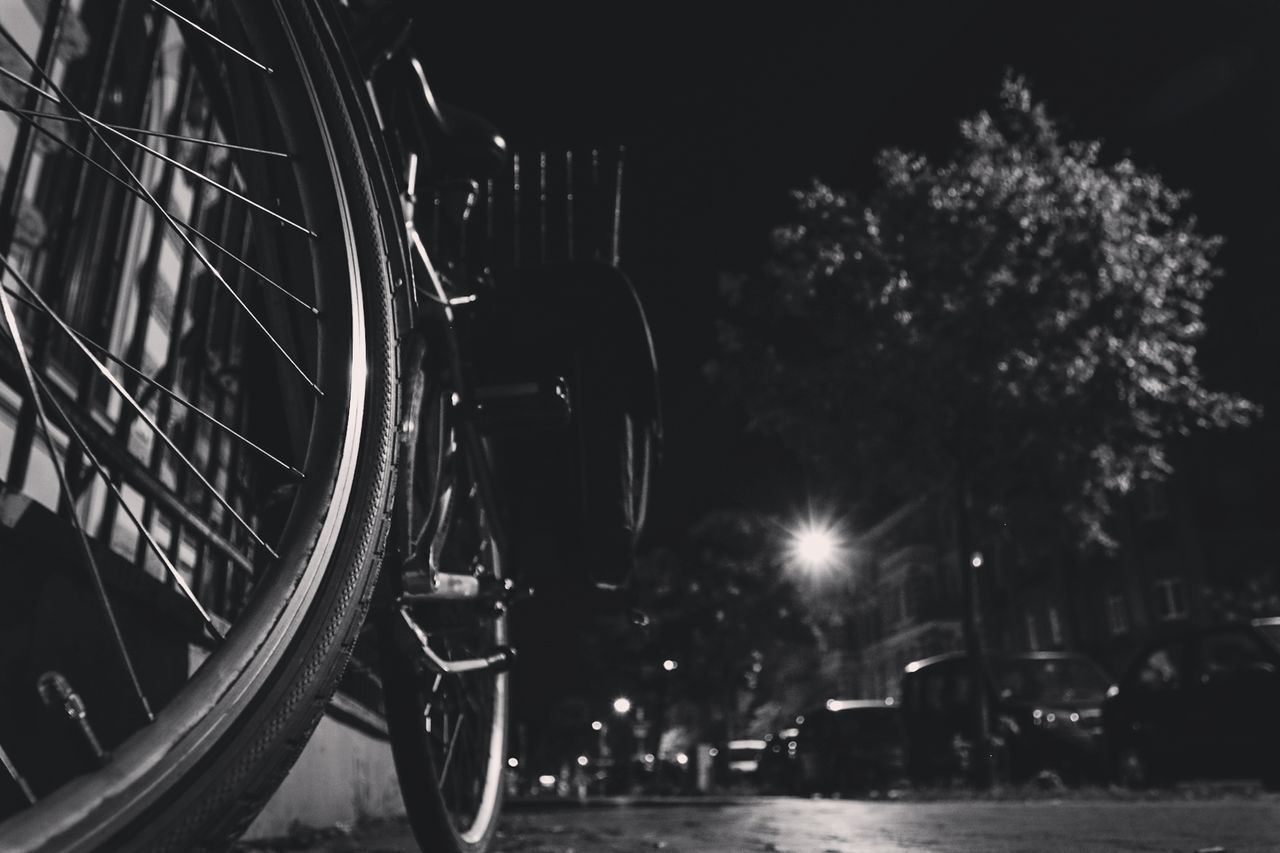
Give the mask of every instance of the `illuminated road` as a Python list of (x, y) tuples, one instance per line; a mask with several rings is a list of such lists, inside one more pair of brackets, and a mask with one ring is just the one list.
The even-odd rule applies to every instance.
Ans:
[[(1280, 796), (1262, 795), (1250, 798), (1178, 801), (1042, 800), (1030, 802), (899, 802), (811, 800), (767, 798), (720, 801), (714, 804), (632, 805), (513, 810), (505, 817), (496, 850), (502, 853), (637, 853), (662, 849), (668, 853), (808, 853), (897, 851), (1071, 853), (1083, 851), (1225, 851), (1229, 853), (1258, 853), (1280, 849)], [(315, 853), (413, 853), (416, 849), (405, 827), (390, 825), (302, 848)]]

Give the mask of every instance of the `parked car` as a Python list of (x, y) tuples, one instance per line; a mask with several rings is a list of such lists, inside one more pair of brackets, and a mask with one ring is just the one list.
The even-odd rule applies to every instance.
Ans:
[(758, 783), (762, 757), (768, 745), (764, 739), (734, 739), (727, 742), (723, 753), (724, 783), (732, 787), (737, 787), (745, 785), (755, 787)]
[(1245, 776), (1261, 778), (1268, 787), (1280, 787), (1280, 619), (1267, 619), (1192, 631), (1152, 643), (1141, 652), (1102, 707), (1112, 767), (1119, 782), (1136, 787), (1181, 777), (1215, 776), (1220, 777)]
[(795, 770), (791, 777), (795, 793), (857, 795), (886, 791), (905, 780), (907, 739), (899, 707), (890, 700), (830, 700), (823, 707), (805, 712), (800, 718), (796, 735), (785, 744), (789, 753), (794, 756)]
[[(1024, 652), (986, 654), (981, 690), (986, 690), (996, 772), (1011, 781), (1023, 781), (1043, 773), (1053, 773), (1069, 784), (1105, 775), (1105, 743), (1102, 736), (1101, 705), (1110, 684), (1109, 676), (1095, 661), (1083, 655), (1063, 652)], [(902, 682), (902, 711), (908, 737), (908, 772), (913, 783), (924, 784), (964, 776), (971, 765), (977, 733), (972, 704), (973, 688), (969, 659), (962, 653), (953, 653), (914, 662), (906, 666)]]

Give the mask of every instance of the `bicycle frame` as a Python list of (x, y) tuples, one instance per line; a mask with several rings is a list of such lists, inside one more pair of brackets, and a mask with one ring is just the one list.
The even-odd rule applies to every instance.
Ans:
[[(362, 34), (365, 45), (381, 45), (372, 58), (361, 62), (368, 106), (383, 134), (376, 146), (389, 191), (395, 193), (399, 221), (393, 225), (403, 262), (402, 308), (409, 321), (400, 346), (402, 370), (401, 453), (396, 477), (392, 543), (383, 573), (388, 594), (381, 603), (407, 630), (427, 667), (439, 675), (507, 668), (514, 653), (504, 646), (474, 658), (447, 660), (432, 649), (427, 636), (410, 613), (412, 604), (435, 600), (487, 602), (500, 609), (523, 594), (510, 580), (486, 583), (487, 578), (445, 571), (436, 558), (435, 541), (446, 535), (448, 523), (439, 522), (431, 546), (419, 555), (411, 521), (418, 429), (424, 414), (427, 370), (433, 367), (442, 371), (449, 390), (446, 405), (456, 423), (457, 443), (478, 489), (476, 497), (488, 531), (500, 553), (505, 551), (507, 540), (491, 468), (481, 436), (470, 414), (475, 410), (456, 311), (476, 301), (475, 293), (452, 294), (419, 233), (415, 217), (419, 184), (426, 176), (420, 167), (428, 153), (416, 147), (429, 135), (442, 133), (447, 122), (428, 85), (420, 62), (405, 45), (408, 17), (399, 13), (377, 22), (376, 32)], [(378, 81), (393, 74), (400, 90), (412, 99), (410, 117), (417, 122), (435, 122), (436, 128), (403, 127), (404, 115)], [(449, 441), (437, 441), (437, 459), (424, 460), (435, 472), (443, 469)], [(438, 483), (426, 505), (436, 507), (441, 501)], [(474, 205), (474, 187), (464, 203)], [(402, 154), (398, 165), (394, 153)]]

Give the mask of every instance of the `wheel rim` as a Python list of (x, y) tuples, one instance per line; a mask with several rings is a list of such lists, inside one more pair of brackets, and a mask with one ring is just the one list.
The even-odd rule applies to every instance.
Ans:
[[(184, 251), (168, 327), (191, 330), (224, 322), (229, 336), (221, 351), (241, 373), (233, 402), (218, 399), (213, 411), (185, 415), (192, 421), (239, 408), (242, 425), (233, 438), (225, 420), (200, 456), (201, 427), (190, 427), (191, 448), (175, 443), (142, 459), (165, 486), (164, 457), (189, 471), (172, 482), (210, 488), (202, 506), (220, 505), (217, 515), (233, 532), (223, 536), (193, 515), (172, 514), (170, 546), (161, 543), (166, 510), (189, 495), (175, 486), (146, 493), (131, 520), (137, 532), (133, 558), (144, 570), (153, 557), (170, 588), (191, 590), (182, 596), (191, 611), (208, 613), (214, 630), (226, 636), (169, 701), (156, 704), (155, 722), (143, 722), (108, 745), (114, 755), (105, 767), (40, 792), (37, 802), (0, 826), (0, 836), (19, 847), (97, 845), (127, 823), (200, 760), (234, 725), (250, 699), (288, 652), (288, 643), (313, 600), (339, 539), (352, 489), (363, 417), (366, 375), (363, 313), (352, 233), (325, 127), (316, 121), (321, 109), (301, 67), (301, 54), (282, 16), (264, 2), (222, 3), (203, 33), (177, 21), (173, 13), (139, 3), (94, 3), (88, 0), (75, 11), (53, 2), (49, 8), (84, 20), (99, 12), (112, 24), (85, 32), (87, 58), (132, 26), (148, 31), (155, 57), (142, 75), (104, 75), (95, 100), (74, 91), (74, 64), (57, 59), (58, 38), (43, 59), (6, 8), (5, 33), (34, 60), (25, 67), (33, 81), (56, 99), (43, 112), (61, 112), (59, 119), (17, 113), (29, 135), (49, 138), (49, 147), (82, 164), (84, 185), (100, 182), (133, 216), (115, 229), (127, 260), (146, 232), (161, 233), (158, 270), (174, 240)], [(124, 276), (114, 282), (117, 305), (135, 304), (134, 345), (94, 347), (70, 291), (60, 312), (44, 295), (51, 285), (40, 281), (40, 258), (29, 257), (27, 273), (13, 251), (6, 251), (6, 348), (31, 356), (26, 399), (44, 401), (46, 412), (36, 415), (57, 448), (57, 423), (76, 424), (75, 410), (34, 356), (45, 354), (26, 334), (34, 315), (63, 334), (68, 358), (77, 357), (85, 370), (101, 365), (101, 384), (119, 387), (76, 392), (86, 417), (113, 422), (129, 411), (153, 428), (150, 446), (162, 445), (179, 406), (155, 388), (153, 402), (140, 402), (151, 386), (136, 374), (151, 374), (148, 347), (173, 351), (172, 335), (157, 344), (153, 324), (161, 289), (127, 295)], [(130, 427), (114, 445), (126, 461), (111, 464), (112, 441), (89, 434), (82, 434), (63, 443), (97, 450), (103, 505), (129, 517), (127, 492), (112, 492), (106, 481), (142, 478), (128, 462), (136, 429)], [(143, 129), (167, 132), (171, 124), (184, 131), (185, 141), (148, 134), (154, 152), (170, 152), (172, 163), (126, 139), (110, 108), (140, 93), (143, 102), (159, 104)], [(186, 545), (189, 526), (199, 554), (218, 552), (219, 539), (242, 544), (245, 578), (227, 568), (220, 583), (201, 576), (202, 566), (171, 557)], [(198, 206), (205, 191), (221, 194), (222, 239), (198, 235), (163, 212), (188, 192), (193, 225), (207, 224)], [(190, 357), (193, 380), (184, 387), (180, 369), (165, 386), (187, 399), (203, 400), (212, 350)], [(119, 529), (85, 519), (67, 527), (84, 532), (97, 559), (110, 562)], [(36, 126), (74, 124), (86, 140), (66, 148)], [(197, 316), (194, 304), (181, 305), (183, 289), (195, 292), (201, 274), (210, 291), (207, 316)], [(222, 157), (226, 185), (210, 190), (205, 165)], [(72, 225), (110, 232), (106, 207)], [(282, 216), (251, 207), (253, 189), (274, 197)], [(304, 474), (289, 484), (262, 472), (279, 464)], [(216, 134), (217, 147), (195, 141), (215, 138), (188, 132), (188, 121)], [(54, 469), (67, 462), (68, 450), (45, 453)], [(244, 184), (238, 204), (251, 212), (232, 213), (231, 191)], [(263, 388), (276, 382), (279, 404), (272, 410)], [(282, 163), (263, 164), (268, 150), (292, 156)], [(260, 297), (267, 278), (287, 292)], [(309, 135), (315, 140), (305, 153), (287, 147)], [(136, 182), (126, 169), (130, 155), (141, 165)], [(223, 447), (241, 460), (235, 468), (222, 462)], [(115, 608), (123, 596), (110, 589), (104, 598)], [(298, 399), (306, 400), (291, 416), (282, 409)], [(277, 414), (285, 424), (266, 427), (261, 421)], [(138, 675), (139, 691), (144, 697), (153, 686)], [(270, 365), (256, 383), (251, 367)], [(233, 554), (222, 553), (226, 566), (238, 566)], [(115, 179), (103, 174), (102, 165), (119, 170)], [(20, 146), (10, 143), (10, 170)], [(125, 642), (124, 659), (138, 654)], [(325, 277), (325, 269), (347, 271)]]
[[(444, 713), (436, 716), (438, 736), (431, 739), (430, 763), (440, 785), (441, 794), (455, 830), (463, 843), (479, 845), (488, 834), (496, 817), (503, 770), (505, 739), (505, 720), (508, 697), (508, 676), (502, 673), (494, 676), (455, 676), (443, 699), (455, 708), (469, 706), (473, 721), (452, 748), (453, 760), (449, 760), (450, 747), (445, 738)], [(494, 618), (491, 630), (473, 630), (474, 641), (463, 644), (444, 644), (446, 658), (470, 656), (506, 643), (506, 618)]]
[[(383, 644), (381, 664), (392, 744), (410, 816), (422, 844), (438, 845), (440, 834), (452, 838), (455, 847), (481, 848), (496, 825), (504, 771), (509, 683), (505, 671), (440, 675), (421, 668), (416, 652), (392, 640)], [(504, 578), (500, 549), (490, 529), (470, 467), (478, 462), (458, 447), (460, 438), (450, 426), (453, 405), (447, 393), (428, 393), (415, 459), (414, 516), (424, 519), (415, 536), (417, 552), (444, 571), (473, 574), (493, 584)], [(507, 619), (503, 610), (483, 601), (421, 603), (413, 608), (410, 615), (426, 635), (434, 653), (447, 660), (486, 655), (507, 644)]]

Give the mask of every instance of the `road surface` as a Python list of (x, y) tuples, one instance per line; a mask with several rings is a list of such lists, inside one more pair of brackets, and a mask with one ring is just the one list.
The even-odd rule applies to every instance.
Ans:
[[(497, 853), (637, 853), (660, 850), (670, 853), (894, 853), (898, 851), (939, 851), (943, 853), (1078, 853), (1082, 851), (1212, 851), (1216, 853), (1260, 853), (1280, 850), (1280, 796), (1264, 795), (1245, 799), (1129, 801), (1119, 800), (1079, 800), (908, 802), (760, 798), (702, 803), (607, 805), (546, 809), (512, 809), (504, 818)], [(390, 823), (305, 844), (276, 847), (254, 845), (244, 850), (289, 850), (310, 853), (417, 853), (406, 826)]]

